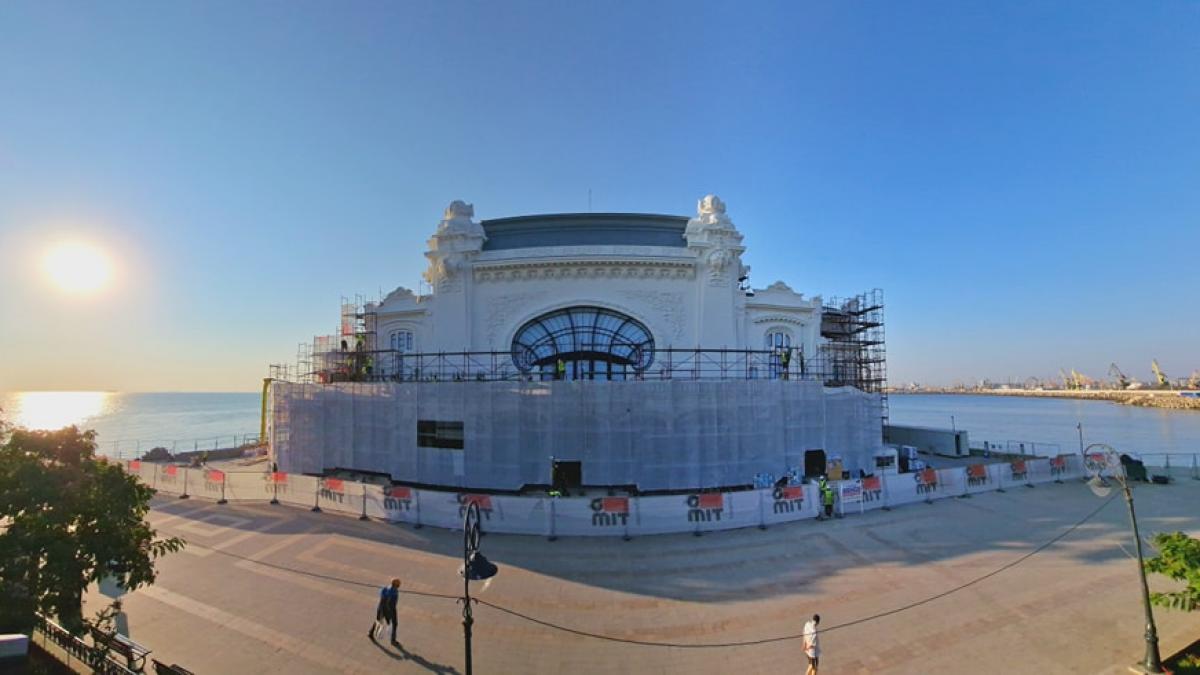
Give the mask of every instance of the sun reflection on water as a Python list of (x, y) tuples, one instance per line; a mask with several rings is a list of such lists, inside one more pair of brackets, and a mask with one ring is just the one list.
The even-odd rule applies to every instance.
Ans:
[(88, 419), (111, 411), (115, 395), (109, 392), (21, 392), (16, 394), (14, 409), (4, 411), (4, 418), (14, 425), (32, 429), (54, 430), (73, 424), (83, 427)]

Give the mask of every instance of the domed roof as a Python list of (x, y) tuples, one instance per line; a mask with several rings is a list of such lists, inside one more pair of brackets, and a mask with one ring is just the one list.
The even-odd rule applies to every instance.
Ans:
[(581, 246), (632, 246), (687, 247), (684, 234), (688, 221), (687, 217), (670, 215), (615, 213), (576, 213), (572, 214), (549, 214), (521, 216), (480, 221), (487, 235), (482, 251), (538, 247)]

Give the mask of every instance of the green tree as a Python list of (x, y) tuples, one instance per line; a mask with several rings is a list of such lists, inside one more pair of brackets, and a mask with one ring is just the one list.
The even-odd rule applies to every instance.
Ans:
[(1154, 592), (1150, 594), (1151, 602), (1161, 606), (1190, 612), (1200, 608), (1200, 539), (1192, 538), (1181, 532), (1159, 533), (1154, 536), (1153, 543), (1158, 552), (1157, 556), (1145, 561), (1146, 571), (1164, 575), (1173, 580), (1186, 582), (1185, 587), (1180, 591), (1164, 593)]
[(95, 433), (71, 426), (57, 431), (0, 430), (0, 554), (0, 633), (30, 630), (36, 610), (56, 617), (66, 627), (76, 632), (83, 628), (82, 596), (89, 585), (111, 575), (128, 591), (154, 582), (156, 575), (154, 562), (163, 555), (182, 549), (184, 541), (177, 538), (159, 539), (145, 519), (153, 492), (120, 466), (96, 455)]

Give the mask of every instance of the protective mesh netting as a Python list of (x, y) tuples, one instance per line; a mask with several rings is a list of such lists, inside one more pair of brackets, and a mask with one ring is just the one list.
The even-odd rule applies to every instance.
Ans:
[[(824, 449), (829, 457), (840, 457), (847, 471), (872, 470), (872, 455), (881, 448), (880, 396), (849, 387), (827, 388), (814, 381), (752, 380), (672, 381), (448, 382), (311, 384), (272, 382), (271, 449), (283, 472), (318, 473), (337, 468), (387, 473), (397, 481), (478, 489), (515, 490), (527, 484), (550, 484), (551, 459), (581, 461), (584, 485), (634, 485), (643, 490), (688, 489), (752, 484), (757, 473), (780, 474), (803, 465), (805, 450)], [(463, 422), (463, 450), (418, 446), (418, 420)]]

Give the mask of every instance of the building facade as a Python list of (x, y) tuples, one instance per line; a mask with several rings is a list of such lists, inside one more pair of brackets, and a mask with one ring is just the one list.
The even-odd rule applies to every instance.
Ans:
[(767, 475), (815, 471), (815, 451), (851, 470), (866, 466), (881, 444), (883, 366), (882, 305), (875, 294), (829, 304), (795, 291), (782, 281), (751, 289), (743, 236), (716, 195), (701, 198), (694, 217), (640, 214), (556, 214), (476, 221), (473, 206), (457, 200), (448, 207), (428, 242), (427, 294), (400, 287), (377, 302), (344, 304), (340, 335), (318, 338), (301, 365), (299, 382), (278, 382), (273, 399), (277, 458), (286, 470), (320, 473), (336, 469), (378, 472), (400, 482), (478, 489), (515, 490), (554, 483), (553, 465), (567, 463), (580, 484), (650, 490), (747, 485)]

